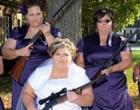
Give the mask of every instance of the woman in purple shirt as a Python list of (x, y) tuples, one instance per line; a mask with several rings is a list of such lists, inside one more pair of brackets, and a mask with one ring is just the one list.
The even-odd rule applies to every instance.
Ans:
[[(31, 1), (33, 0), (28, 0), (25, 4), (23, 10), (24, 8), (24, 13), (28, 22), (28, 26), (26, 26), (14, 28), (10, 36), (4, 45), (3, 52), (4, 57), (9, 60), (17, 58), (20, 56), (30, 56), (26, 63), (19, 79), (18, 82), (15, 80), (13, 80), (12, 95), (12, 110), (15, 110), (20, 94), (24, 84), (28, 78), (35, 69), (37, 67), (44, 61), (48, 59), (49, 57), (49, 55), (47, 51), (49, 46), (53, 42), (55, 37), (59, 36), (59, 30), (55, 28), (51, 28), (50, 24), (47, 22), (43, 23), (44, 19), (43, 18), (43, 12), (45, 12), (44, 7), (44, 5), (46, 5), (45, 0), (37, 0)], [(32, 38), (40, 29), (44, 35), (40, 36), (34, 44), (29, 44)]]
[[(97, 10), (94, 14), (94, 19), (96, 26), (96, 32), (88, 35), (80, 40), (77, 46), (78, 46), (78, 56), (76, 61), (77, 63), (78, 64), (86, 69), (86, 73), (90, 79), (96, 75), (96, 74), (101, 68), (110, 58), (116, 51), (124, 41), (126, 39), (123, 39), (112, 31), (114, 27), (114, 13), (109, 9), (104, 8)], [(91, 110), (134, 110), (133, 107), (131, 100), (128, 94), (127, 87), (126, 79), (125, 75), (124, 70), (132, 66), (131, 52), (128, 44), (126, 46), (120, 53), (113, 62), (113, 65), (103, 71), (106, 75), (106, 81), (99, 85), (94, 86), (94, 95), (95, 99), (92, 107)]]

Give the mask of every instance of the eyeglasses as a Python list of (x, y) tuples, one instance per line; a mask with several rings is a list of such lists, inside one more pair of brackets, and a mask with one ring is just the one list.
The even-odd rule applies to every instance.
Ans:
[(100, 23), (104, 23), (102, 22), (107, 23), (111, 22), (112, 21), (108, 19), (104, 19), (106, 20), (99, 20), (96, 22)]

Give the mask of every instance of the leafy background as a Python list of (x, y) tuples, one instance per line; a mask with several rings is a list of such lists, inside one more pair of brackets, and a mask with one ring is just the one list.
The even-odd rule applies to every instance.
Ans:
[(139, 20), (140, 16), (140, 0), (83, 0), (82, 11), (82, 29), (83, 35), (87, 34), (88, 32), (95, 31), (96, 28), (93, 25), (93, 11), (94, 13), (96, 9), (101, 8), (108, 8), (112, 9), (115, 13), (116, 17), (115, 20), (116, 18), (116, 26), (115, 31), (120, 31), (125, 28), (129, 26), (132, 26), (133, 25)]

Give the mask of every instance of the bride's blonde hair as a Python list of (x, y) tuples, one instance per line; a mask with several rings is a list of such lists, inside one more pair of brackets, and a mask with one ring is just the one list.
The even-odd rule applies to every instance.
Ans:
[(73, 42), (71, 41), (69, 40), (71, 39), (65, 38), (61, 39), (63, 38), (56, 38), (49, 48), (48, 51), (49, 51), (49, 55), (52, 57), (56, 51), (60, 48), (68, 48), (71, 54), (73, 59), (75, 58), (76, 54), (76, 50), (77, 50)]

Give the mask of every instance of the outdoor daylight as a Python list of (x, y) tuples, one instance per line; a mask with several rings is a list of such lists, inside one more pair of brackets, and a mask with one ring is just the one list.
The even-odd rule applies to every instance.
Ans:
[(0, 0), (0, 110), (140, 110), (140, 0)]

